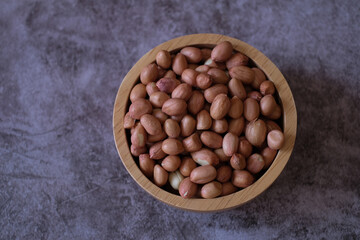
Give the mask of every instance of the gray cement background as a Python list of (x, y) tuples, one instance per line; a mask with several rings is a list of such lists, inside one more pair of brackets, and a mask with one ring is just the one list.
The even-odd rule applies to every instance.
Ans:
[[(358, 1), (132, 1), (32, 1), (1, 1), (0, 6), (0, 239), (360, 239), (360, 95), (360, 27), (360, 5)], [(298, 113), (298, 133), (294, 152), (283, 173), (265, 193), (246, 205), (226, 212), (207, 214), (193, 213), (175, 209), (157, 201), (143, 191), (131, 178), (123, 166), (117, 154), (112, 133), (112, 109), (117, 90), (123, 77), (141, 56), (160, 43), (181, 35), (204, 32), (224, 34), (240, 39), (256, 47), (271, 59), (283, 73), (293, 91)]]

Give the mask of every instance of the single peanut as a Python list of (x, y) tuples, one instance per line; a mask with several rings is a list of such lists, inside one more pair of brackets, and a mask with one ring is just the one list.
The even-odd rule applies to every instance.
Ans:
[(197, 187), (198, 185), (192, 182), (191, 181), (189, 177), (188, 177), (184, 179), (180, 182), (179, 189), (179, 193), (182, 197), (186, 199), (191, 198), (195, 195), (197, 191)]
[(173, 91), (171, 95), (172, 98), (177, 98), (182, 99), (186, 101), (188, 101), (190, 98), (192, 93), (192, 89), (191, 85), (190, 85), (186, 83), (181, 83), (183, 84), (178, 85)]
[(204, 166), (205, 165), (210, 165), (217, 166), (215, 165), (219, 164), (219, 159), (217, 155), (212, 151), (206, 148), (203, 148), (198, 151), (190, 153), (192, 158), (197, 164)]
[(184, 114), (186, 112), (187, 106), (186, 102), (182, 99), (167, 99), (169, 100), (165, 101), (162, 107), (162, 111), (166, 114), (171, 116)]
[(225, 182), (227, 183), (223, 183), (222, 186), (222, 191), (221, 196), (224, 196), (229, 195), (237, 191), (238, 189), (238, 188), (234, 186), (231, 182)]
[(156, 85), (156, 83), (155, 82), (151, 82), (147, 84), (146, 87), (146, 91), (148, 95), (149, 96), (150, 96), (155, 92), (156, 92), (160, 91)]
[(140, 98), (145, 98), (147, 93), (146, 90), (146, 86), (144, 84), (140, 83), (136, 85), (135, 85), (131, 91), (130, 94), (130, 98), (131, 102), (133, 102)]
[(199, 184), (204, 184), (212, 181), (216, 178), (217, 174), (216, 168), (210, 165), (205, 165), (207, 166), (203, 166), (197, 167), (191, 171), (190, 178), (191, 182)]
[(241, 118), (234, 119), (230, 119), (229, 122), (228, 132), (230, 132), (236, 135), (236, 136), (240, 136), (244, 129), (245, 125), (245, 121), (244, 117), (239, 117)]
[(159, 164), (155, 165), (153, 175), (154, 175), (153, 179), (155, 184), (160, 187), (165, 185), (167, 183), (168, 179), (168, 172), (161, 167), (162, 166), (158, 165)]
[(174, 171), (176, 172), (171, 172), (169, 175), (169, 182), (173, 189), (178, 190), (179, 188), (179, 186), (181, 182), (184, 178), (179, 171)]
[(164, 140), (162, 144), (162, 149), (164, 153), (171, 155), (176, 155), (182, 153), (184, 150), (184, 146), (183, 148), (182, 142), (176, 139), (171, 138), (167, 138), (169, 139)]
[(185, 115), (182, 119), (180, 124), (181, 130), (181, 136), (186, 137), (190, 136), (195, 130), (196, 128), (196, 120), (190, 115)]
[(163, 113), (161, 109), (153, 109), (152, 115), (157, 118), (160, 122), (162, 125), (166, 120), (167, 118), (168, 120), (168, 115), (167, 115), (164, 113)]
[(233, 96), (237, 96), (239, 99), (244, 100), (246, 98), (247, 94), (242, 82), (240, 80), (233, 78), (229, 81), (228, 85), (229, 91), (232, 97)]
[(222, 84), (215, 84), (215, 85), (209, 88), (204, 91), (204, 96), (207, 102), (212, 103), (216, 96), (222, 93), (225, 94), (229, 93), (228, 92), (228, 87), (226, 85)]
[(228, 114), (231, 118), (240, 118), (242, 116), (243, 112), (243, 102), (236, 96), (235, 96), (231, 98), (230, 102), (231, 104)]
[(207, 72), (208, 76), (209, 74), (213, 80), (214, 83), (217, 84), (227, 84), (229, 80), (229, 76), (223, 70), (216, 68), (212, 68)]
[(260, 113), (260, 109), (259, 105), (257, 101), (251, 98), (247, 98), (244, 102), (244, 116), (246, 120), (251, 121), (252, 121), (258, 118)]
[(160, 91), (156, 92), (155, 91), (152, 95), (151, 93), (149, 100), (153, 106), (154, 107), (160, 107), (160, 109), (166, 100), (170, 99), (170, 96), (164, 92)]
[(243, 54), (241, 53), (237, 53), (235, 54), (234, 54), (226, 61), (226, 65), (227, 69), (230, 69), (236, 66), (246, 66), (248, 64), (249, 58)]
[(210, 115), (206, 110), (201, 110), (197, 115), (197, 122), (196, 129), (199, 130), (206, 130), (210, 128), (212, 124), (212, 119)]
[(246, 158), (247, 158), (251, 155), (253, 148), (249, 141), (244, 137), (240, 137), (239, 140), (239, 145), (238, 152), (244, 156)]
[(171, 65), (171, 57), (169, 52), (165, 50), (162, 50), (158, 52), (156, 56), (156, 61), (157, 65), (158, 65), (164, 69), (168, 69)]
[(173, 60), (172, 67), (173, 71), (178, 75), (181, 75), (183, 71), (187, 68), (188, 64), (186, 59), (184, 55), (182, 53), (178, 53)]
[(272, 81), (267, 80), (267, 81), (262, 82), (260, 85), (260, 90), (261, 94), (265, 95), (264, 96), (269, 94), (271, 95), (275, 93), (275, 87)]
[(254, 174), (258, 173), (259, 172), (264, 168), (265, 164), (265, 162), (263, 158), (260, 154), (254, 153), (247, 159), (246, 165), (246, 169), (250, 172)]
[(284, 144), (284, 135), (281, 131), (277, 130), (271, 130), (267, 135), (267, 143), (270, 148), (276, 150), (281, 149)]
[(186, 83), (192, 86), (196, 86), (196, 77), (197, 77), (199, 73), (196, 71), (192, 69), (188, 68), (184, 70), (181, 75), (181, 80)]
[(146, 143), (148, 134), (147, 133), (145, 129), (142, 125), (143, 124), (138, 124), (135, 128), (133, 134), (131, 136), (131, 143), (136, 146), (139, 147), (144, 147)]
[(211, 59), (217, 62), (224, 62), (230, 58), (232, 54), (233, 48), (231, 43), (227, 41), (225, 41), (218, 44), (214, 48), (211, 53)]
[(221, 148), (222, 146), (223, 139), (221, 135), (218, 134), (211, 131), (205, 131), (201, 133), (200, 138), (203, 144), (210, 148), (217, 149), (217, 148)]
[(187, 61), (187, 62), (192, 63), (199, 63), (202, 59), (202, 53), (200, 49), (195, 47), (185, 47), (180, 51), (185, 57)]
[(160, 122), (157, 118), (150, 114), (145, 114), (141, 116), (140, 121), (141, 125), (145, 128), (146, 132), (151, 135), (156, 135), (161, 133), (162, 131), (161, 123)]
[(223, 139), (223, 148), (222, 146), (225, 155), (227, 156), (231, 156), (235, 153), (237, 152), (238, 146), (239, 145), (238, 138), (236, 135), (230, 132), (226, 134)]
[(211, 105), (210, 112), (211, 117), (214, 119), (218, 120), (224, 118), (228, 112), (230, 108), (231, 104), (229, 99), (226, 94), (220, 94), (216, 96)]
[(254, 71), (250, 68), (246, 66), (236, 66), (229, 69), (229, 73), (231, 77), (239, 80), (243, 82), (242, 83), (246, 84), (250, 84), (253, 82), (255, 75)]
[(190, 176), (191, 173), (193, 169), (194, 169), (198, 166), (197, 165), (194, 160), (190, 157), (184, 157), (181, 162), (181, 164), (179, 168), (179, 170), (182, 175), (186, 177)]
[(165, 154), (162, 149), (162, 145), (163, 141), (160, 141), (156, 143), (150, 147), (149, 151), (149, 155), (151, 159), (160, 160), (158, 159), (162, 159), (166, 156), (166, 152)]
[(264, 168), (266, 169), (270, 167), (271, 164), (274, 160), (277, 153), (277, 150), (272, 149), (268, 147), (264, 148), (261, 152), (261, 154), (263, 157), (265, 164)]
[(205, 101), (203, 94), (200, 92), (195, 90), (195, 91), (192, 92), (192, 95), (188, 101), (188, 109), (191, 114), (195, 115), (203, 109)]
[(254, 75), (254, 80), (251, 85), (253, 88), (259, 90), (260, 88), (261, 83), (265, 81), (266, 81), (266, 77), (264, 73), (261, 69), (255, 67), (251, 69), (254, 71), (255, 77)]
[(144, 174), (146, 177), (151, 178), (153, 175), (154, 168), (155, 164), (154, 160), (150, 158), (149, 154), (141, 154), (139, 157), (139, 166), (141, 170)]
[(164, 124), (164, 129), (165, 133), (170, 137), (168, 138), (176, 138), (180, 135), (181, 131), (181, 129), (177, 121), (176, 121), (172, 119), (167, 119)]
[(255, 180), (251, 173), (245, 170), (235, 170), (233, 171), (232, 180), (232, 184), (237, 187), (241, 188), (245, 188), (251, 185), (254, 181)]
[(248, 141), (253, 145), (257, 147), (260, 147), (263, 143), (265, 141), (266, 135), (266, 126), (264, 121), (260, 119), (256, 119), (258, 120), (251, 121), (246, 127), (245, 132), (245, 136)]
[(201, 73), (197, 75), (196, 80), (196, 86), (202, 89), (206, 89), (210, 87), (211, 86), (213, 81), (210, 75), (206, 73)]
[(200, 150), (202, 146), (202, 143), (198, 134), (199, 133), (195, 133), (186, 138), (184, 138), (182, 142), (185, 150), (187, 152), (194, 152)]
[(232, 174), (232, 169), (228, 165), (224, 165), (217, 169), (217, 175), (216, 180), (222, 183), (228, 182), (231, 178)]
[(148, 65), (141, 70), (140, 79), (141, 82), (145, 85), (146, 85), (151, 82), (154, 82), (158, 77), (158, 69), (156, 64), (153, 63)]
[(130, 105), (129, 110), (130, 117), (134, 119), (140, 119), (141, 116), (145, 114), (153, 112), (152, 111), (152, 107), (151, 103), (148, 100), (141, 98), (135, 101)]
[(201, 189), (201, 196), (206, 199), (209, 199), (214, 198), (220, 195), (221, 195), (222, 191), (222, 184), (216, 181), (214, 181), (209, 183), (208, 183), (204, 185)]
[(124, 128), (127, 129), (131, 129), (135, 124), (135, 122), (136, 120), (132, 118), (131, 117), (129, 112), (127, 112), (124, 117)]
[(230, 160), (230, 164), (232, 168), (236, 170), (240, 170), (245, 169), (246, 165), (246, 160), (243, 155), (242, 155), (238, 153), (234, 153), (231, 158)]
[(228, 127), (228, 121), (225, 119), (221, 119), (219, 120), (214, 120), (212, 121), (212, 125), (211, 130), (215, 132), (220, 134), (225, 133), (228, 129), (229, 125)]

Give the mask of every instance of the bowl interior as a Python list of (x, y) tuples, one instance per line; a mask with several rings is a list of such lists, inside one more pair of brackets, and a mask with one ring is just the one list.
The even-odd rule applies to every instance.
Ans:
[[(219, 211), (235, 207), (245, 203), (257, 196), (267, 189), (275, 180), (284, 168), (290, 156), (294, 146), (296, 134), (297, 118), (295, 105), (291, 91), (285, 79), (277, 67), (265, 56), (259, 51), (253, 47), (237, 39), (221, 35), (213, 34), (194, 34), (176, 38), (159, 45), (151, 50), (140, 59), (132, 68), (124, 78), (116, 96), (113, 115), (113, 127), (115, 143), (119, 154), (125, 167), (136, 182), (145, 190), (150, 194), (159, 200), (172, 206), (187, 210), (204, 212), (209, 211)], [(247, 55), (257, 67), (264, 71), (268, 79), (274, 83), (283, 110), (282, 125), (286, 141), (282, 149), (280, 149), (275, 159), (269, 169), (255, 182), (250, 186), (235, 193), (226, 196), (213, 199), (184, 199), (177, 195), (173, 194), (158, 187), (142, 174), (130, 152), (125, 129), (123, 127), (123, 119), (129, 105), (129, 97), (132, 87), (138, 82), (141, 69), (145, 66), (154, 61), (158, 51), (163, 50), (167, 50), (170, 52), (175, 52), (186, 46), (208, 47), (212, 47), (225, 40), (231, 42), (235, 50)]]

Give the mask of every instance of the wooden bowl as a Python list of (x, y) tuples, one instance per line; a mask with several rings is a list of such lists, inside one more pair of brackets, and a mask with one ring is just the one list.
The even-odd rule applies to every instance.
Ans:
[[(135, 181), (146, 191), (154, 197), (167, 204), (181, 209), (202, 212), (219, 211), (237, 207), (251, 200), (266, 190), (275, 180), (281, 173), (288, 161), (293, 149), (295, 141), (297, 124), (297, 115), (294, 100), (290, 89), (284, 77), (276, 66), (263, 54), (258, 50), (251, 46), (237, 39), (226, 36), (214, 34), (195, 34), (176, 38), (159, 45), (148, 52), (136, 63), (124, 78), (116, 96), (113, 113), (113, 129), (116, 146), (123, 163), (127, 170)], [(166, 191), (158, 187), (147, 178), (142, 173), (131, 155), (123, 123), (124, 116), (129, 106), (129, 95), (132, 88), (139, 80), (140, 71), (145, 66), (155, 61), (156, 54), (161, 50), (176, 51), (187, 46), (212, 47), (225, 40), (232, 43), (234, 49), (248, 56), (267, 76), (275, 85), (282, 105), (283, 113), (282, 119), (285, 138), (285, 144), (278, 153), (270, 168), (255, 182), (250, 186), (235, 193), (226, 196), (213, 199), (184, 199), (179, 196)]]

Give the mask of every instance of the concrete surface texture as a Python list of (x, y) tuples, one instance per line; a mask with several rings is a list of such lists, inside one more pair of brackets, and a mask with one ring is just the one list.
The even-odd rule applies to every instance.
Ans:
[[(358, 1), (133, 1), (32, 1), (1, 1), (0, 9), (0, 239), (360, 239), (360, 233), (360, 95), (359, 63), (360, 55), (360, 6)], [(279, 67), (293, 91), (298, 113), (298, 134), (294, 151), (283, 173), (267, 191), (251, 202), (236, 209), (219, 213), (203, 214), (181, 211), (159, 202), (143, 191), (130, 177), (117, 154), (112, 133), (112, 112), (114, 99), (122, 79), (136, 61), (153, 47), (172, 38), (191, 33), (219, 33), (240, 39), (259, 49)]]

